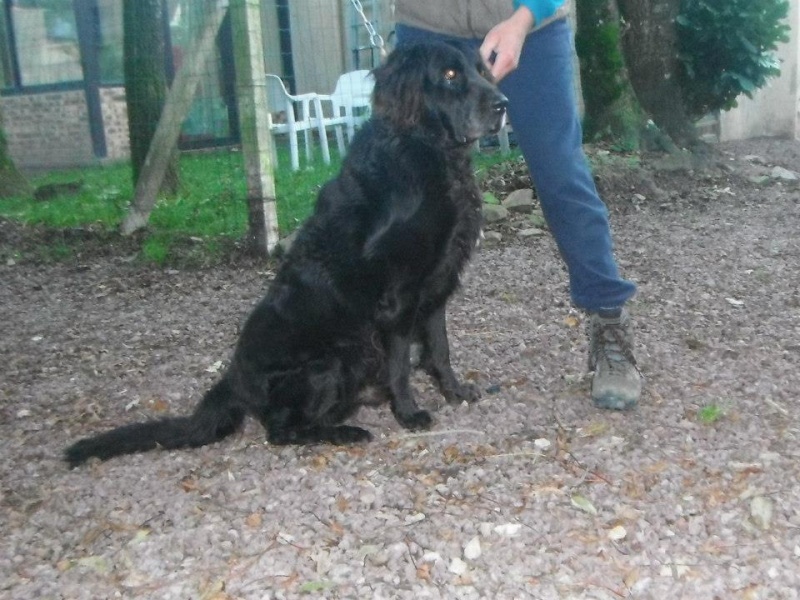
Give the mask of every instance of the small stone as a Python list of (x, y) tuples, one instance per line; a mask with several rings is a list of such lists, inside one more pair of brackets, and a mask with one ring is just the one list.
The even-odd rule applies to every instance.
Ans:
[(509, 212), (505, 207), (498, 205), (483, 204), (483, 216), (485, 223), (490, 224), (502, 221), (508, 218)]
[(481, 556), (482, 552), (479, 536), (474, 536), (466, 545), (464, 548), (464, 557), (468, 560), (475, 560)]
[(506, 537), (512, 537), (516, 536), (519, 532), (522, 526), (518, 523), (508, 523), (495, 526), (494, 531), (499, 535)]
[(454, 557), (451, 561), (448, 570), (452, 573), (456, 575), (462, 575), (467, 572), (468, 567), (467, 563), (458, 557)]
[(533, 190), (529, 189), (519, 189), (510, 193), (501, 204), (511, 212), (521, 214), (527, 214), (532, 212), (534, 206), (533, 195)]
[(611, 529), (607, 534), (609, 539), (613, 541), (619, 541), (623, 539), (627, 536), (627, 531), (624, 526), (619, 525)]
[(484, 234), (484, 238), (483, 242), (486, 244), (494, 244), (498, 243), (502, 241), (502, 234), (498, 232), (494, 231), (485, 231)]
[(777, 166), (772, 169), (770, 176), (774, 179), (778, 179), (784, 181), (796, 181), (800, 180), (800, 176), (796, 173), (782, 167)]
[(517, 234), (518, 237), (523, 239), (541, 236), (545, 234), (544, 230), (534, 227), (530, 227), (532, 228), (527, 228), (519, 231)]

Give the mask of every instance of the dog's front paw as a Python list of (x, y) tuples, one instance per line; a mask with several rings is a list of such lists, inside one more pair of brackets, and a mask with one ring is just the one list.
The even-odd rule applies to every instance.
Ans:
[(481, 393), (479, 388), (475, 385), (471, 383), (458, 383), (453, 387), (444, 391), (443, 394), (447, 402), (451, 404), (459, 404), (464, 401), (469, 403), (473, 403), (480, 399)]
[(395, 416), (400, 424), (405, 428), (411, 430), (425, 430), (430, 428), (433, 423), (433, 419), (428, 411), (420, 410), (406, 415), (395, 414)]
[(329, 440), (332, 444), (343, 445), (367, 442), (372, 441), (372, 436), (370, 432), (365, 429), (359, 427), (346, 425), (341, 425), (333, 428)]

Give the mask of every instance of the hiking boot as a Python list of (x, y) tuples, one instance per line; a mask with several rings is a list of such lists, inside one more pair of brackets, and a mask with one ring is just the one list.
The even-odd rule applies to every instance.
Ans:
[(635, 408), (641, 394), (642, 386), (641, 376), (633, 354), (633, 334), (631, 321), (628, 312), (624, 309), (613, 311), (603, 311), (591, 314), (588, 330), (589, 340), (589, 370), (594, 372), (591, 393), (593, 401), (598, 408), (624, 410)]

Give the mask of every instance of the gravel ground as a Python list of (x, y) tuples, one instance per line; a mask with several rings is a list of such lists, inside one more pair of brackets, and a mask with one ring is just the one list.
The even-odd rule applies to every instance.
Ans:
[(361, 447), (271, 448), (253, 420), (239, 435), (203, 449), (125, 457), (70, 471), (59, 458), (64, 447), (76, 438), (127, 421), (190, 410), (229, 356), (237, 328), (269, 283), (270, 270), (243, 260), (207, 269), (156, 269), (131, 262), (124, 252), (93, 253), (59, 263), (7, 259), (9, 247), (35, 234), (6, 223), (2, 226), (0, 373), (0, 596), (11, 598), (198, 598), (206, 600), (283, 598), (786, 599), (800, 597), (800, 418), (794, 408), (800, 386), (800, 186), (768, 177), (776, 166), (798, 170), (800, 141), (756, 140), (721, 146), (722, 162), (704, 171), (675, 170), (654, 156), (638, 167), (599, 154), (598, 180), (610, 206), (620, 264), (641, 289), (630, 307), (637, 324), (637, 353), (647, 386), (639, 409), (625, 414), (596, 410), (588, 399), (583, 316), (568, 303), (565, 273), (549, 236), (518, 238), (514, 223), (503, 225), (503, 241), (480, 249), (449, 312), (454, 366), (484, 390), (483, 400), (472, 406), (445, 406), (424, 377), (415, 381), (422, 404), (437, 411), (433, 430), (414, 434), (401, 430), (385, 407), (363, 409), (356, 420), (375, 434), (375, 442)]

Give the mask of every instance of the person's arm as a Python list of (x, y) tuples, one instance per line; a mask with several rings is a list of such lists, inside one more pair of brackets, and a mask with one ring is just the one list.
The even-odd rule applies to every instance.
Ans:
[(495, 80), (499, 81), (517, 67), (523, 44), (527, 35), (536, 24), (552, 16), (560, 6), (564, 4), (565, 0), (514, 0), (516, 9), (512, 16), (498, 24), (489, 31), (481, 45), (480, 52), (483, 59), (490, 67), (491, 72)]
[(514, 0), (514, 7), (517, 8), (523, 6), (529, 9), (534, 18), (534, 24), (540, 23), (555, 14), (556, 10), (564, 4), (566, 0)]

